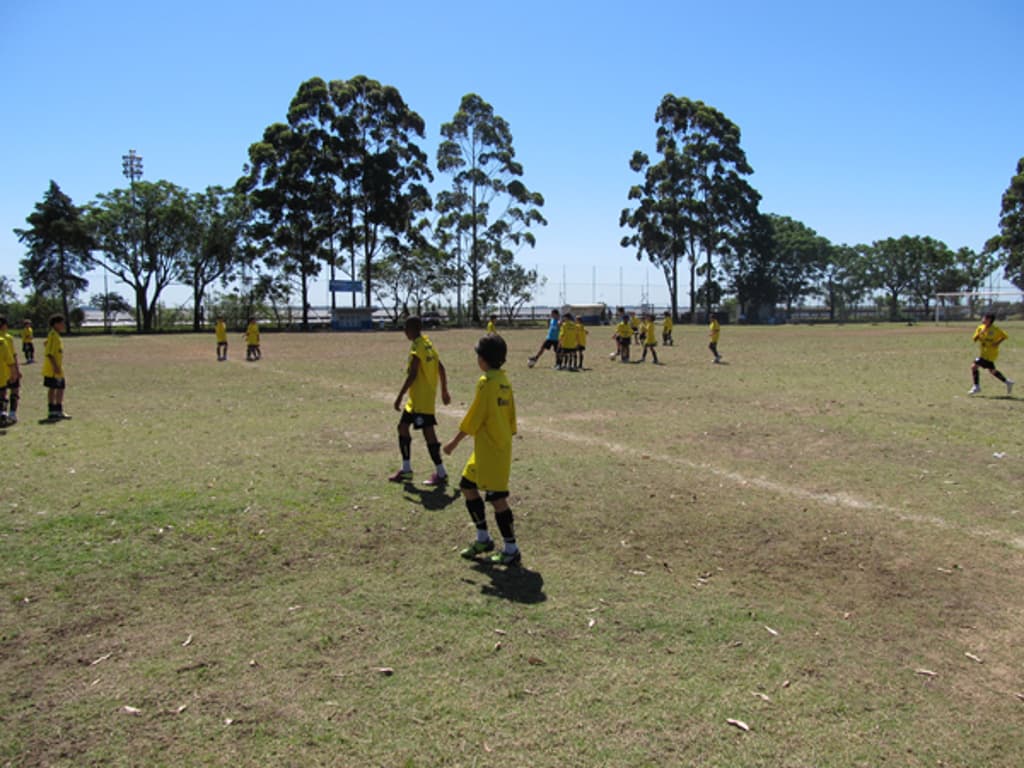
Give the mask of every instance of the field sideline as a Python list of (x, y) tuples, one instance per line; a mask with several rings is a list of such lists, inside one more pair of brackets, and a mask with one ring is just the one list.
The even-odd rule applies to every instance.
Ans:
[[(664, 366), (610, 362), (612, 328), (590, 328), (585, 372), (555, 372), (549, 352), (532, 371), (525, 364), (544, 336), (538, 329), (506, 332), (520, 427), (514, 446), (512, 500), (524, 568), (507, 570), (462, 561), (456, 551), (472, 538), (472, 527), (458, 494), (422, 486), (431, 469), (421, 435), (413, 434), (414, 483), (402, 487), (384, 480), (399, 464), (392, 402), (402, 382), (408, 343), (401, 334), (263, 334), (263, 361), (246, 364), (242, 337), (233, 332), (228, 363), (215, 362), (213, 335), (67, 337), (68, 423), (46, 424), (39, 365), (25, 367), (19, 425), (0, 432), (8, 469), (0, 483), (0, 765), (687, 766), (1016, 766), (1024, 763), (1017, 724), (1024, 715), (1024, 675), (1018, 641), (1024, 626), (1024, 389), (1012, 396), (983, 371), (981, 396), (968, 397), (972, 325), (723, 327), (723, 365), (711, 365), (704, 328), (676, 327), (676, 346), (658, 349)], [(438, 410), (442, 441), (454, 435), (479, 374), (472, 349), (479, 331), (430, 332), (447, 368), (453, 403)], [(1024, 387), (1024, 323), (1010, 322), (999, 366)], [(456, 477), (470, 451), (469, 440), (446, 463)]]

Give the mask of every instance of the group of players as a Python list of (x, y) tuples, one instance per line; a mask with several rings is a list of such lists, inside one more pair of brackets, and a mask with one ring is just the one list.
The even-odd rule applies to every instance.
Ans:
[[(48, 412), (47, 422), (63, 421), (72, 418), (63, 410), (63, 404), (66, 381), (63, 365), (63, 341), (61, 335), (65, 330), (65, 318), (61, 315), (53, 315), (49, 322), (49, 329), (44, 348), (42, 372), (44, 386), (47, 390)], [(0, 427), (9, 427), (18, 423), (18, 411), (22, 374), (15, 351), (13, 336), (9, 332), (7, 317), (0, 316)], [(31, 320), (24, 320), (21, 334), (22, 350), (26, 366), (35, 362), (34, 334)]]

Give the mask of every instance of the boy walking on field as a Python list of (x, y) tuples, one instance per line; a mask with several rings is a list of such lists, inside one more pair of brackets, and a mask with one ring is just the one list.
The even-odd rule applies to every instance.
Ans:
[(982, 324), (978, 326), (973, 335), (973, 341), (980, 344), (980, 353), (971, 366), (973, 386), (967, 394), (972, 395), (980, 393), (980, 381), (979, 368), (984, 368), (992, 375), (1005, 384), (1007, 395), (1011, 395), (1014, 381), (1009, 379), (996, 368), (996, 361), (998, 357), (1000, 344), (1008, 338), (1007, 334), (1001, 329), (994, 325), (995, 315), (991, 313), (986, 313), (983, 318)]
[(215, 332), (217, 361), (226, 361), (228, 350), (228, 340), (225, 320), (222, 316), (218, 316), (216, 320)]
[(503, 565), (519, 565), (522, 557), (515, 539), (513, 514), (508, 503), (512, 452), (512, 437), (517, 431), (514, 397), (507, 375), (502, 369), (507, 356), (507, 345), (499, 335), (486, 335), (476, 344), (477, 363), (483, 375), (478, 380), (473, 402), (461, 422), (458, 433), (443, 449), (449, 456), (465, 437), (474, 436), (474, 449), (465, 466), (460, 483), (467, 509), (476, 528), (476, 540), (459, 553), (463, 558), (474, 559), (496, 549), (488, 530), (485, 511), (485, 501), (493, 504), (495, 520), (503, 539), (503, 550), (488, 557), (491, 563)]
[(717, 364), (721, 362), (721, 357), (718, 351), (718, 343), (720, 335), (720, 328), (719, 315), (716, 313), (712, 313), (709, 325), (709, 343), (708, 347), (714, 357), (713, 362)]
[[(406, 319), (404, 330), (406, 337), (412, 342), (409, 354), (406, 378), (394, 402), (394, 409), (402, 412), (398, 428), (400, 453), (402, 460), (402, 467), (388, 478), (392, 482), (411, 482), (413, 475), (411, 461), (411, 436), (410, 427), (422, 430), (430, 456), (436, 467), (426, 485), (444, 485), (447, 481), (447, 474), (441, 454), (441, 445), (436, 435), (436, 394), (438, 381), (441, 385), (442, 402), (447, 405), (451, 400), (447, 384), (446, 371), (430, 339), (422, 334), (422, 321), (417, 315)], [(403, 409), (402, 400), (407, 391), (410, 396)]]
[(549, 321), (548, 331), (545, 339), (535, 355), (528, 358), (528, 367), (534, 367), (539, 358), (546, 349), (555, 349), (556, 359), (558, 354), (558, 346), (560, 326), (559, 321), (560, 312), (556, 309), (552, 309)]

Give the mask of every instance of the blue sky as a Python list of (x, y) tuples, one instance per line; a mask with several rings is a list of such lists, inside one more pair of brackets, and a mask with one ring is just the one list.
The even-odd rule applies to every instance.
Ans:
[[(41, 4), (0, 0), (0, 146), (6, 148), (0, 193), (0, 272), (16, 285), (23, 248), (14, 235), (54, 179), (79, 206), (124, 183), (120, 157), (133, 147), (143, 156), (145, 179), (166, 179), (194, 191), (237, 180), (250, 146), (270, 123), (282, 120), (299, 83), (313, 76), (343, 80), (361, 73), (395, 87), (428, 124), (423, 147), (433, 159), (441, 124), (451, 119), (464, 93), (476, 92), (509, 122), (527, 186), (545, 195), (548, 226), (537, 230), (537, 248), (520, 251), (519, 260), (549, 277), (537, 303), (568, 301), (667, 301), (662, 275), (620, 246), (619, 214), (637, 177), (627, 166), (634, 149), (653, 150), (655, 109), (666, 92), (705, 101), (739, 125), (754, 184), (763, 197), (762, 210), (796, 218), (836, 243), (859, 243), (905, 234), (933, 236), (952, 246), (978, 248), (997, 231), (1000, 199), (1024, 150), (1024, 81), (1019, 74), (1024, 3), (998, 0), (974, 2), (704, 2), (649, 0), (610, 4), (527, 0), (515, 3), (303, 2), (53, 2)], [(313, 290), (313, 303), (327, 303), (323, 284)], [(185, 301), (181, 289), (167, 298)]]

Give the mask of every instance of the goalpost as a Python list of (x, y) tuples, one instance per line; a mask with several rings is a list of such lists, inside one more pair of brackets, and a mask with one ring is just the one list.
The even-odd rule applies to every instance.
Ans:
[(996, 307), (1008, 308), (1017, 305), (1017, 311), (1024, 311), (1024, 291), (1020, 290), (1002, 289), (998, 290), (985, 290), (935, 293), (935, 322), (955, 320), (973, 319), (983, 312)]

